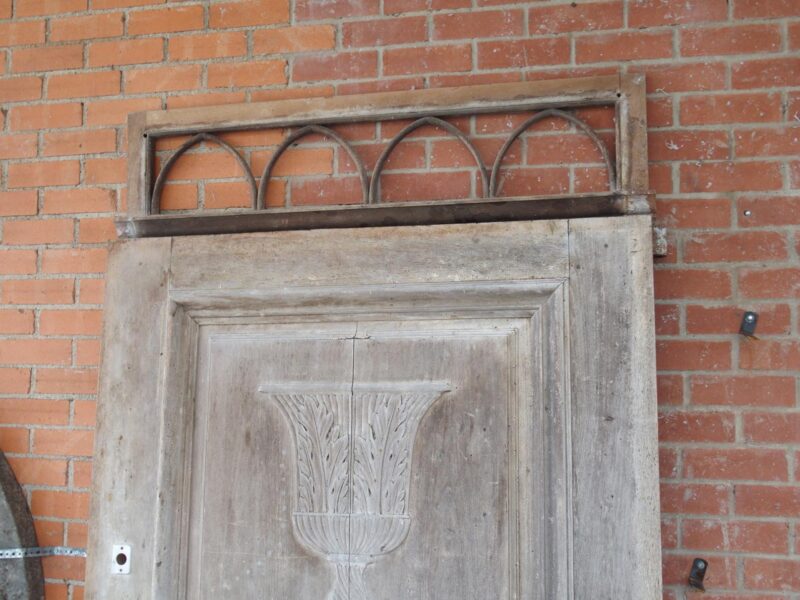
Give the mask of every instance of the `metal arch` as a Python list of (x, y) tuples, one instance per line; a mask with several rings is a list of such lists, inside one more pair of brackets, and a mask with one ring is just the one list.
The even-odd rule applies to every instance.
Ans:
[(376, 204), (380, 203), (379, 191), (380, 175), (391, 153), (405, 137), (417, 129), (425, 125), (430, 125), (441, 128), (455, 136), (472, 154), (480, 171), (482, 180), (482, 198), (489, 198), (489, 182), (486, 168), (475, 146), (459, 128), (437, 117), (429, 117), (418, 119), (406, 127), (393, 138), (380, 156), (375, 166), (370, 183), (368, 204)]
[(362, 162), (348, 142), (341, 136), (333, 130), (325, 126), (310, 124), (299, 129), (287, 137), (276, 150), (266, 167), (260, 179), (254, 210), (263, 210), (265, 206), (266, 189), (273, 169), (278, 160), (289, 147), (300, 139), (310, 134), (315, 133), (328, 137), (343, 147), (355, 164), (358, 170), (362, 191), (362, 198), (366, 204), (368, 197), (368, 188), (366, 172)]
[(156, 214), (160, 212), (160, 199), (162, 190), (166, 182), (168, 173), (180, 157), (192, 147), (204, 141), (213, 142), (220, 146), (228, 152), (233, 155), (243, 170), (250, 188), (251, 196), (254, 203), (257, 195), (257, 189), (254, 177), (244, 157), (234, 148), (229, 144), (217, 136), (210, 133), (202, 132), (192, 137), (175, 151), (165, 163), (158, 176), (155, 183), (151, 199), (150, 214)]
[(497, 180), (502, 161), (513, 142), (531, 126), (538, 122), (550, 117), (560, 118), (572, 123), (590, 138), (601, 153), (606, 166), (609, 182), (609, 191), (614, 192), (616, 188), (616, 175), (614, 166), (605, 143), (601, 140), (595, 131), (584, 122), (570, 113), (557, 109), (548, 109), (539, 112), (528, 119), (515, 129), (503, 145), (497, 155), (491, 171), (490, 184), (490, 197), (494, 198), (497, 192)]

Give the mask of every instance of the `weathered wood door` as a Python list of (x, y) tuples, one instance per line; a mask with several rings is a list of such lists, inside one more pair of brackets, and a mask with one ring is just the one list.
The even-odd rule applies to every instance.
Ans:
[[(650, 231), (649, 216), (616, 218), (142, 239), (117, 244), (111, 258), (101, 400), (98, 426), (87, 589), (90, 598), (366, 600), (490, 600), (501, 599), (658, 600), (660, 583)], [(130, 545), (130, 574), (115, 573), (113, 547)]]

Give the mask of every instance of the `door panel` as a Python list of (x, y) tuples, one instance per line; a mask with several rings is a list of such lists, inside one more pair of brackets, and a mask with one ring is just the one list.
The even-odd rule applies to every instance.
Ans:
[[(132, 241), (118, 245), (111, 258), (87, 593), (92, 598), (283, 598), (340, 600), (601, 598), (657, 600), (659, 594), (652, 305), (647, 218), (586, 220), (574, 226), (565, 221), (279, 233)], [(112, 543), (133, 546), (130, 576), (112, 575), (105, 558)], [(622, 590), (623, 571), (638, 575)], [(614, 523), (586, 522), (613, 513)], [(608, 576), (592, 583), (588, 578), (603, 569)], [(597, 258), (605, 252), (615, 261), (612, 267)], [(624, 508), (636, 521), (618, 522)]]

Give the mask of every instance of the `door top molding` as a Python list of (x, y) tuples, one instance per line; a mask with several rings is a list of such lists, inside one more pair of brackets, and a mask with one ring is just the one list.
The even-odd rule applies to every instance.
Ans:
[[(644, 75), (614, 75), (578, 78), (279, 101), (135, 113), (128, 119), (128, 186), (129, 208), (127, 217), (116, 221), (121, 237), (145, 237), (305, 229), (460, 223), (646, 214), (651, 212), (647, 168), (645, 85)], [(498, 197), (497, 180), (502, 161), (511, 144), (531, 126), (546, 118), (564, 119), (597, 145), (608, 173), (609, 191), (600, 193), (515, 197)], [(439, 202), (380, 203), (379, 177), (392, 151), (409, 133), (425, 124), (444, 129), (468, 149), (477, 162), (482, 178), (480, 199)], [(275, 163), (282, 153), (302, 137), (319, 133), (342, 147), (356, 164), (364, 203), (346, 206), (265, 208), (264, 195)], [(160, 195), (171, 168), (184, 153), (202, 142), (216, 143), (234, 156), (247, 179), (252, 208), (221, 213), (198, 212), (160, 215)], [(491, 165), (484, 165), (469, 136), (441, 117), (468, 116), (491, 113), (505, 114), (523, 111), (538, 111), (512, 131)], [(417, 119), (386, 144), (370, 177), (354, 148), (328, 125), (396, 120)], [(241, 152), (217, 136), (228, 131), (292, 128), (262, 172), (253, 174)], [(616, 157), (612, 157), (600, 136), (569, 110), (589, 106), (614, 106), (616, 114), (615, 125)], [(160, 174), (155, 172), (156, 141), (160, 138), (185, 135), (191, 137), (164, 162)]]

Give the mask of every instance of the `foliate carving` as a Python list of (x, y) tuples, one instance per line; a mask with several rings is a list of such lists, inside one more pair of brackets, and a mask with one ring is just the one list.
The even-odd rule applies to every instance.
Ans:
[(363, 570), (379, 556), (391, 552), (402, 544), (410, 529), (411, 518), (408, 514), (411, 456), (418, 426), (426, 411), (448, 389), (446, 383), (401, 383), (343, 386), (319, 384), (264, 385), (259, 390), (275, 401), (283, 410), (294, 435), (297, 474), (293, 526), (295, 536), (302, 545), (332, 563), (335, 572), (334, 583), (327, 600), (365, 600), (368, 596), (363, 579)]

